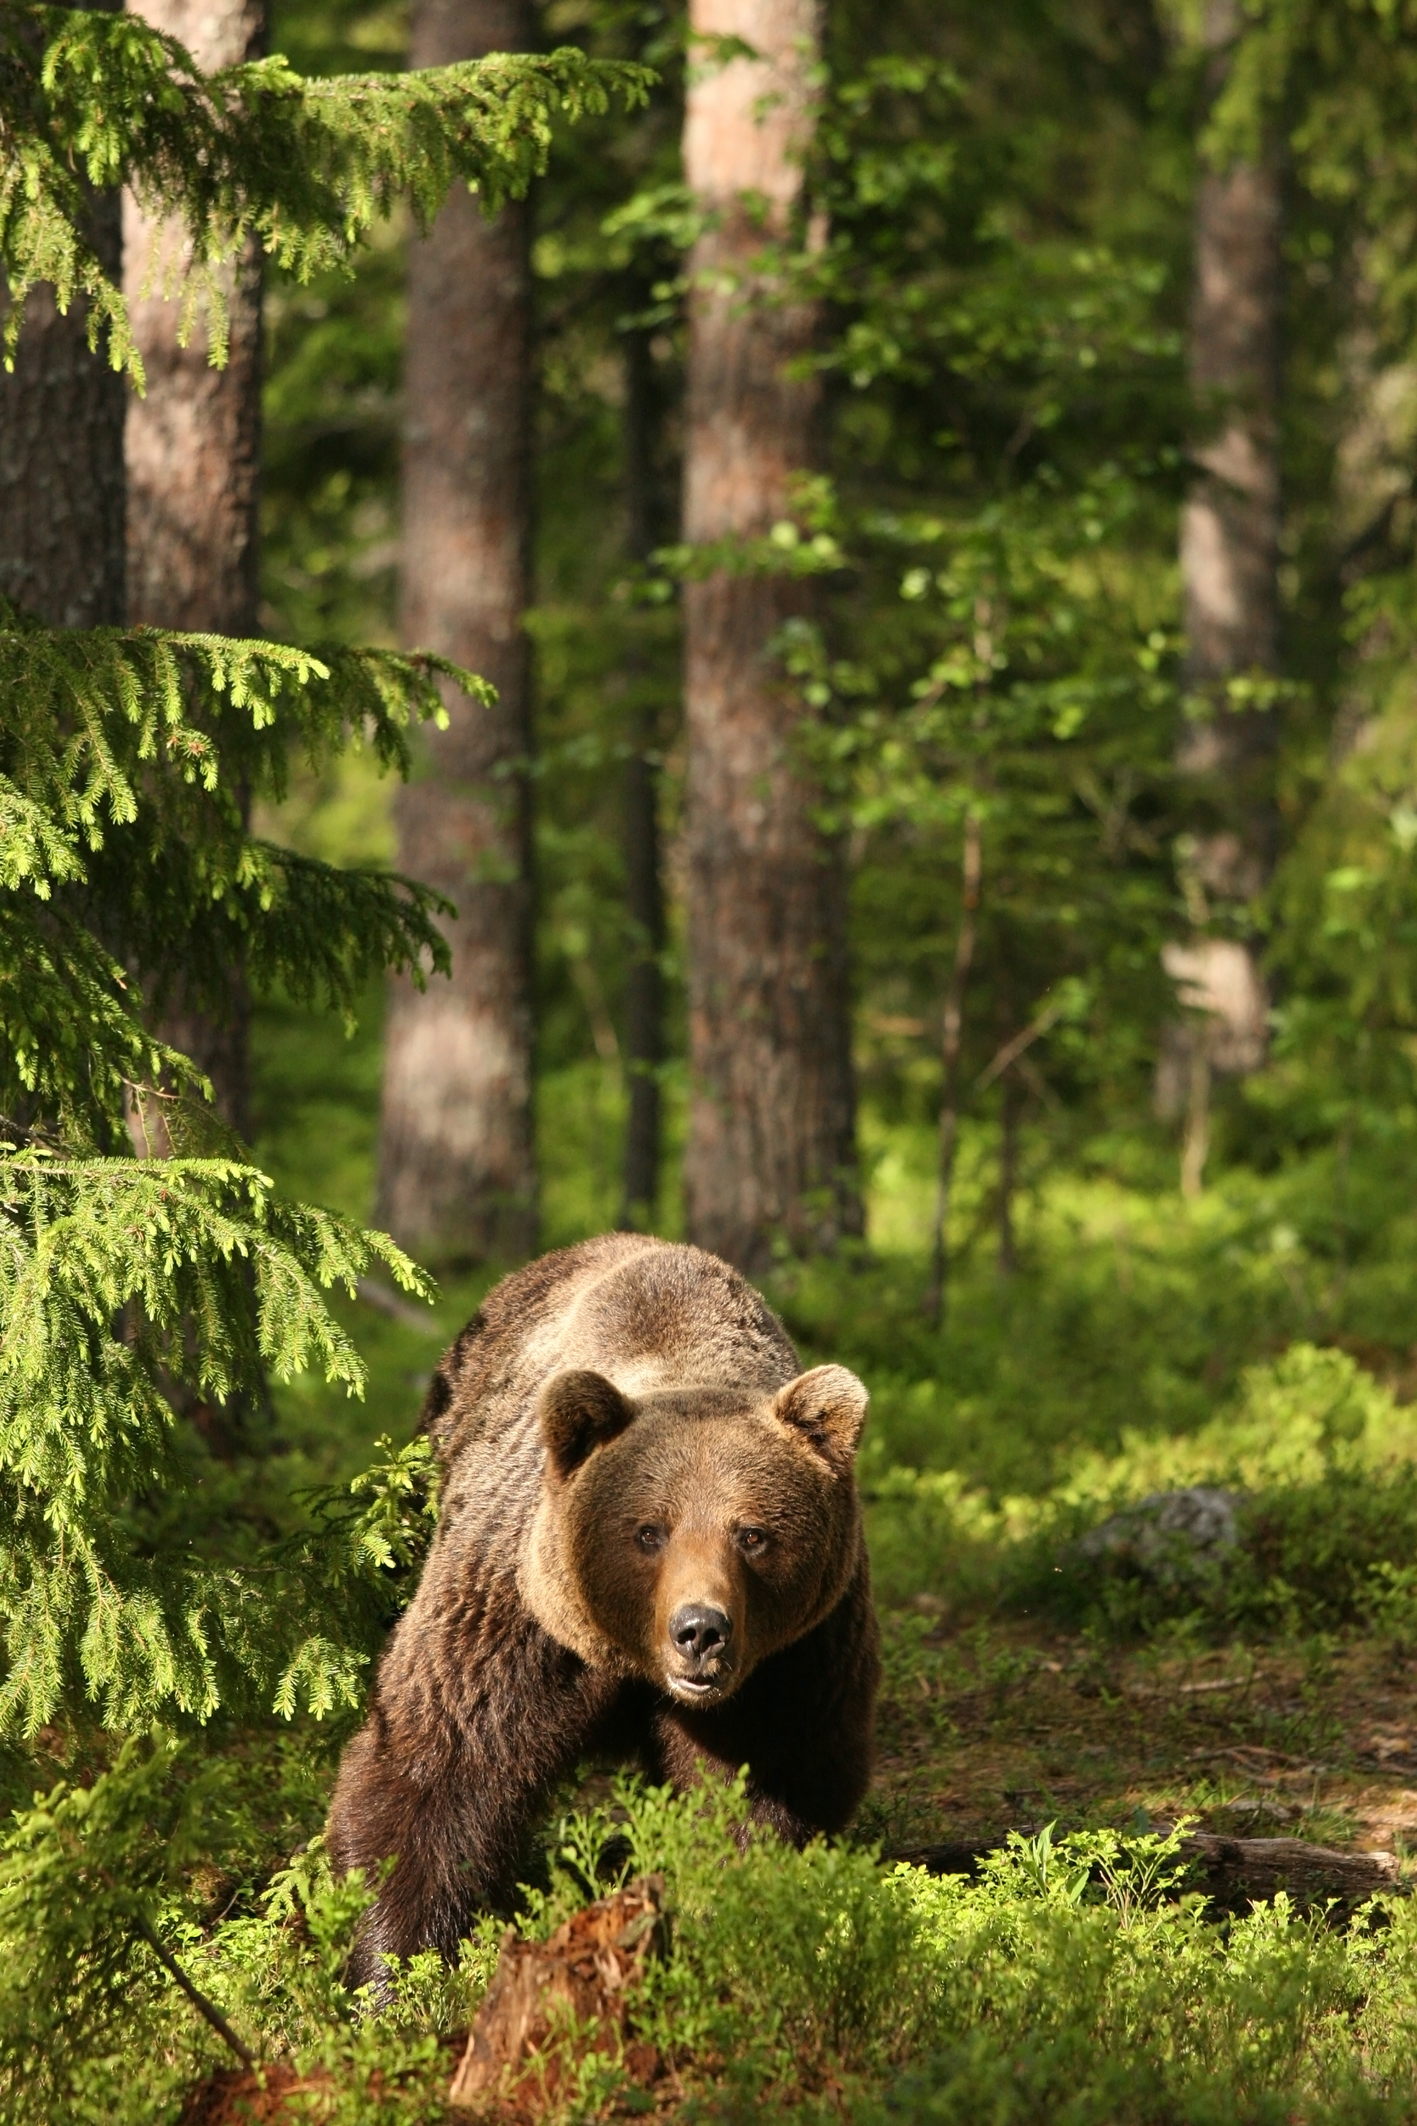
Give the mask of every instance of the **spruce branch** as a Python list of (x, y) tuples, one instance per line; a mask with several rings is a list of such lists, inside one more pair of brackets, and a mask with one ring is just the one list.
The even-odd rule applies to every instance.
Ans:
[[(43, 1145), (0, 1150), (0, 1636), (7, 1656), (0, 1688), (0, 1729), (34, 1734), (68, 1700), (98, 1703), (108, 1727), (129, 1731), (161, 1711), (204, 1720), (223, 1704), (291, 1715), (302, 1702), (317, 1716), (360, 1700), (368, 1657), (389, 1610), (385, 1558), (372, 1523), (364, 1547), (350, 1552), (337, 1527), (298, 1546), (225, 1562), (144, 1541), (132, 1502), (147, 1495), (179, 1500), (189, 1481), (177, 1443), (178, 1420), (164, 1387), (175, 1378), (220, 1405), (264, 1371), (279, 1381), (313, 1364), (353, 1394), (363, 1392), (364, 1365), (325, 1296), (334, 1285), (350, 1292), (375, 1260), (410, 1294), (429, 1296), (428, 1282), (391, 1241), (310, 1206), (284, 1203), (261, 1172), (236, 1158), (78, 1158)], [(413, 1462), (389, 1475), (401, 1497), (415, 1481)]]
[(183, 340), (204, 312), (214, 363), (226, 359), (226, 313), (222, 270), (250, 240), (299, 280), (347, 263), (374, 223), (402, 196), (425, 228), (453, 182), (465, 182), (491, 208), (523, 193), (545, 164), (557, 121), (607, 109), (613, 96), (632, 106), (644, 100), (653, 74), (629, 62), (593, 61), (571, 46), (543, 55), (504, 54), (411, 74), (303, 79), (279, 55), (205, 74), (181, 44), (136, 18), (10, 1), (0, 16), (0, 267), (11, 295), (2, 344), (10, 367), (28, 293), (40, 281), (52, 282), (61, 310), (83, 294), (92, 344), (106, 337), (110, 361), (143, 383), (123, 290), (106, 273), (87, 232), (87, 188), (131, 187), (150, 214), (179, 221), (184, 239), (158, 264), (155, 293), (180, 299)]
[(368, 745), (384, 769), (407, 772), (411, 728), (446, 718), (441, 689), (454, 685), (479, 702), (492, 698), (486, 681), (431, 653), (322, 650), (151, 629), (49, 630), (0, 600), (0, 933), (0, 1106), (49, 1119), (70, 1141), (117, 1149), (125, 1084), (160, 1086), (200, 1103), (210, 1090), (194, 1066), (146, 1033), (145, 1013), (161, 1008), (174, 978), (199, 1006), (235, 960), (255, 980), (334, 1007), (349, 1021), (370, 974), (395, 967), (419, 981), (448, 967), (447, 945), (435, 918), (450, 906), (421, 883), (372, 870), (344, 871), (251, 836), (245, 825), (241, 793), (280, 801), (294, 752), (317, 764), (351, 745)]

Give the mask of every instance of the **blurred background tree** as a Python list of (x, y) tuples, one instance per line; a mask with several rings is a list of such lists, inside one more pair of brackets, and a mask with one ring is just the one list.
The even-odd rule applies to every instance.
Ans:
[[(491, 220), (455, 200), (427, 234), (400, 197), (349, 262), (338, 214), (311, 217), (307, 249), (226, 261), (232, 362), (218, 375), (142, 283), (170, 198), (128, 212), (128, 282), (149, 397), (128, 403), (84, 331), (106, 314), (102, 275), (66, 316), (37, 288), (0, 391), (0, 589), (54, 627), (142, 620), (266, 636), (241, 652), (242, 704), (216, 686), (221, 651), (124, 631), (84, 677), (85, 650), (7, 623), (9, 669), (45, 694), (25, 773), (101, 688), (145, 702), (178, 749), (217, 748), (218, 793), (150, 763), (157, 725), (125, 727), (129, 838), (80, 856), (92, 926), (30, 909), (33, 812), (6, 795), (13, 937), (7, 1104), (17, 1319), (62, 1236), (103, 1224), (110, 1252), (78, 1311), (104, 1362), (44, 1401), (45, 1352), (23, 1337), (0, 1400), (16, 1471), (42, 1404), (48, 1491), (7, 1490), (21, 1566), (0, 1584), (16, 1656), (0, 1708), (47, 1729), (0, 1762), (17, 1796), (42, 1760), (106, 1762), (118, 1728), (227, 1707), (201, 1750), (275, 1749), (264, 1713), (349, 1707), (430, 1525), (426, 1464), (408, 1441), (431, 1364), (504, 1266), (617, 1223), (708, 1240), (752, 1267), (809, 1355), (855, 1364), (874, 1390), (867, 1476), (903, 1462), (998, 1492), (1045, 1490), (1086, 1451), (1204, 1427), (1246, 1366), (1297, 1341), (1339, 1346), (1410, 1398), (1417, 1144), (1417, 621), (1413, 451), (1417, 438), (1417, 6), (1179, 0), (833, 0), (819, 9), (765, 0), (270, 0), (269, 11), (146, 0), (141, 12), (224, 62), (265, 43), (311, 79), (367, 72), (376, 102), (418, 57), (508, 44), (652, 66), (648, 103), (536, 114), (512, 144), (530, 193)], [(377, 1215), (439, 1266), (434, 1309), (399, 1295), (358, 1227)], [(397, 661), (415, 635), (498, 679), (497, 716), (474, 718), (442, 669)], [(289, 1744), (310, 1833), (340, 1732), (302, 1721)], [(188, 1141), (183, 1053), (206, 1067), (233, 1137)], [(116, 195), (73, 202), (110, 279), (118, 270)], [(66, 1515), (94, 1539), (62, 1605), (52, 1525)], [(440, 700), (450, 728), (409, 739), (413, 785), (398, 802), (381, 772)], [(261, 1425), (221, 1429), (213, 1413), (266, 1372)], [(456, 978), (419, 998), (408, 980), (443, 940)], [(0, 95), (31, 80), (0, 11)], [(98, 1032), (49, 1007), (78, 969)], [(160, 1234), (182, 1224), (174, 1268), (113, 1237)], [(140, 1286), (147, 1328), (119, 1336)], [(5, 194), (0, 242), (24, 238)]]
[[(534, 914), (529, 997), (539, 1239), (553, 1245), (618, 1222), (705, 1231), (682, 1193), (695, 1053), (687, 950), (697, 828), (687, 822), (682, 618), (715, 580), (768, 614), (748, 663), (774, 708), (805, 838), (845, 874), (863, 1252), (847, 1195), (766, 1217), (756, 1153), (728, 1161), (726, 1245), (765, 1266), (796, 1329), (874, 1368), (883, 1440), (918, 1460), (949, 1461), (1009, 1399), (1088, 1407), (1097, 1431), (1199, 1413), (1245, 1359), (1296, 1332), (1341, 1341), (1401, 1377), (1413, 1130), (1412, 351), (1409, 106), (1417, 33), (1399, 9), (1169, 10), (1127, 0), (973, 13), (904, 1), (827, 7), (791, 177), (793, 212), (752, 229), (743, 286), (716, 283), (734, 334), (803, 320), (788, 379), (814, 411), (772, 508), (703, 545), (681, 516), (692, 328), (714, 221), (685, 179), (684, 80), (731, 81), (748, 31), (666, 6), (547, 0), (521, 25), (527, 44), (647, 61), (661, 77), (649, 106), (560, 126), (527, 211), (525, 585), (526, 703), (491, 775), (497, 806), (531, 822), (509, 899)], [(393, 644), (418, 570), (400, 539), (411, 223), (395, 212), (348, 277), (265, 272), (260, 623), (275, 638)], [(353, 1037), (272, 982), (253, 1001), (250, 1115), (256, 1152), (284, 1187), (362, 1219), (376, 1207), (385, 1002), (372, 974)], [(531, 1232), (422, 1236), (451, 1268), (439, 1314), (421, 1331), (375, 1278), (341, 1317), (375, 1368), (368, 1417), (337, 1417), (315, 1384), (282, 1388), (263, 1482), (283, 1488), (352, 1469), (382, 1427), (406, 1428), (433, 1351)], [(399, 833), (385, 788), (359, 755), (292, 761), (288, 796), (255, 795), (254, 829), (303, 858), (387, 862)], [(406, 65), (413, 17), (396, 6), (286, 0), (267, 37), (310, 73)], [(798, 1056), (842, 1072), (830, 1025), (813, 1006)], [(1245, 621), (1233, 642), (1205, 635), (1203, 592)], [(1244, 965), (1234, 1024), (1205, 970)], [(1141, 1373), (1121, 1355), (1138, 1321), (1154, 1341)], [(751, 1088), (796, 1114), (793, 1077)], [(731, 1011), (713, 1041), (751, 1049)], [(1249, 200), (1252, 244), (1230, 225)]]
[[(1378, 1291), (1400, 1234), (1392, 1142), (1412, 1127), (1406, 961), (1411, 430), (1407, 103), (1415, 33), (1401, 10), (1174, 9), (1133, 0), (990, 11), (837, 0), (821, 14), (822, 56), (798, 222), (761, 231), (755, 269), (820, 320), (798, 363), (817, 382), (810, 465), (763, 540), (735, 551), (739, 582), (782, 586), (768, 667), (798, 720), (794, 751), (818, 830), (848, 862), (853, 1065), (868, 1245), (907, 1333), (930, 1292), (932, 1231), (982, 1319), (1036, 1301), (1059, 1233), (1137, 1225), (1178, 1236), (1172, 1191), (1183, 1178), (1203, 1219), (1237, 1216), (1265, 1264), (1270, 1232), (1295, 1235), (1284, 1287), (1307, 1327), (1397, 1352), (1407, 1340)], [(693, 249), (704, 229), (679, 152), (688, 17), (681, 8), (546, 0), (530, 34), (653, 62), (665, 82), (646, 112), (564, 133), (532, 203), (533, 486), (532, 651), (537, 1146), (545, 1243), (626, 1220), (686, 1231), (681, 1173), (691, 1104), (684, 926), (692, 900), (678, 615), (703, 576), (680, 519)], [(266, 616), (297, 635), (318, 611), (349, 632), (392, 634), (402, 267), (395, 246), (328, 297), (274, 291), (268, 392)], [(261, 1142), (297, 1160), (295, 1116), (328, 1118), (327, 1193), (369, 1202), (378, 1006), (351, 1050), (267, 1009)], [(357, 48), (401, 64), (409, 18), (358, 5), (278, 10), (274, 39), (318, 67)], [(280, 831), (386, 851), (387, 815), (349, 780), (304, 789)], [(965, 841), (977, 829), (982, 875), (953, 1065), (943, 1027), (960, 942)], [(767, 1221), (803, 1327), (836, 1273), (786, 1269), (810, 1233)], [(1178, 1380), (1234, 1363), (1251, 1332), (1236, 1325), (1217, 1359), (1179, 1311)], [(971, 1379), (967, 1321), (954, 1310), (945, 1337)], [(938, 1370), (929, 1335), (910, 1364)]]

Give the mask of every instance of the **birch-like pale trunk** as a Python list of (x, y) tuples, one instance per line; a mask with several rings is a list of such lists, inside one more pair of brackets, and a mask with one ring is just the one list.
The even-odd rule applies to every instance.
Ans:
[[(1190, 887), (1196, 903), (1251, 901), (1267, 884), (1277, 855), (1278, 817), (1273, 788), (1276, 711), (1232, 708), (1226, 683), (1239, 676), (1274, 674), (1278, 665), (1280, 488), (1278, 433), (1282, 283), (1283, 182), (1277, 155), (1201, 169), (1194, 204), (1193, 280), (1188, 339), (1189, 374), (1203, 428), (1192, 454), (1198, 471), (1183, 510), (1180, 545), (1187, 643), (1186, 682), (1191, 694), (1209, 697), (1212, 714), (1188, 726), (1176, 763), (1192, 789), (1195, 818)], [(1185, 1110), (1181, 1185), (1188, 1196), (1200, 1193), (1209, 1138), (1210, 1084), (1214, 1071), (1238, 1074), (1258, 1068), (1267, 1047), (1267, 994), (1253, 947), (1198, 932), (1187, 944), (1170, 947), (1165, 959), (1185, 1001), (1204, 1017), (1168, 1031), (1159, 1091), (1172, 1081), (1171, 1104)], [(1203, 26), (1212, 95), (1221, 89), (1241, 19), (1237, 0), (1208, 0)]]

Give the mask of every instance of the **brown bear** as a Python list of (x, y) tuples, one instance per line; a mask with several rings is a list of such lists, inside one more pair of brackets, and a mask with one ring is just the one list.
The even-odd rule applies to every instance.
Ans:
[(423, 1416), (443, 1467), (440, 1518), (419, 1588), (382, 1658), (370, 1716), (343, 1756), (327, 1834), (334, 1865), (380, 1883), (382, 1864), (396, 1857), (360, 1937), (356, 1978), (378, 1979), (384, 1956), (435, 1947), (451, 1955), (475, 1911), (512, 1903), (527, 1832), (550, 1788), (590, 1752), (637, 1758), (652, 1777), (688, 1786), (704, 1764), (728, 1775), (748, 1765), (753, 1817), (796, 1843), (846, 1826), (867, 1788), (879, 1654), (853, 1464), (868, 1400), (861, 1382), (836, 1365), (802, 1372), (787, 1333), (756, 1293), (726, 1264), (694, 1248), (621, 1233), (550, 1255), (503, 1281), (454, 1344), (436, 1372)]

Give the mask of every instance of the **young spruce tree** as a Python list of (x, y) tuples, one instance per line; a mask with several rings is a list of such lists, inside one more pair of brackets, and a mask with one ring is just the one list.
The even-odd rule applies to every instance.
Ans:
[[(121, 1730), (231, 1708), (321, 1711), (353, 1696), (365, 1658), (354, 1605), (312, 1550), (241, 1563), (213, 1534), (197, 1551), (145, 1539), (143, 1518), (189, 1481), (173, 1388), (217, 1404), (314, 1362), (357, 1392), (362, 1368), (323, 1297), (379, 1254), (406, 1289), (422, 1290), (420, 1273), (389, 1241), (311, 1207), (283, 1202), (216, 1116), (201, 1072), (152, 1033), (173, 993), (216, 1006), (226, 967), (348, 1011), (373, 970), (445, 968), (435, 895), (397, 876), (335, 870), (251, 835), (242, 797), (281, 794), (290, 756), (368, 743), (386, 767), (403, 769), (412, 724), (443, 717), (439, 681), (488, 701), (483, 681), (433, 655), (311, 650), (150, 628), (54, 629), (7, 602), (0, 609), (0, 1418), (0, 1729), (28, 1734), (69, 1713)], [(92, 202), (128, 184), (146, 213), (179, 219), (186, 232), (168, 294), (222, 362), (231, 263), (256, 249), (301, 277), (347, 259), (375, 218), (402, 195), (425, 225), (454, 181), (471, 184), (488, 207), (521, 194), (544, 160), (553, 117), (640, 93), (641, 71), (592, 66), (576, 51), (489, 59), (402, 76), (301, 80), (277, 57), (204, 74), (180, 45), (136, 17), (13, 4), (0, 15), (0, 262), (8, 291), (4, 346), (13, 352), (33, 290), (65, 312), (82, 299), (92, 340), (141, 387), (142, 365), (114, 259), (94, 240)], [(161, 1108), (169, 1160), (133, 1157), (124, 1108)]]

